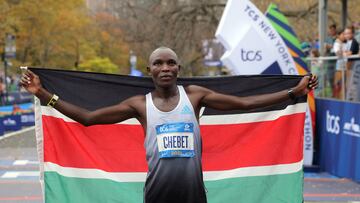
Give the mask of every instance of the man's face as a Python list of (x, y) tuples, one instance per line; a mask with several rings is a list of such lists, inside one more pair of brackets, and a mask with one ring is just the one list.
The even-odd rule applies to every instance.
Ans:
[(178, 73), (180, 68), (178, 63), (178, 59), (176, 55), (172, 50), (168, 49), (159, 49), (155, 51), (154, 51), (150, 57), (149, 61), (148, 72), (151, 74), (153, 81), (157, 86), (162, 87), (168, 87), (174, 85), (176, 82)]
[(345, 32), (341, 32), (338, 37), (343, 43), (346, 39), (344, 33)]
[(353, 38), (353, 34), (351, 29), (345, 29), (344, 34), (344, 35), (347, 41), (348, 40), (352, 40)]
[(336, 28), (334, 27), (330, 27), (329, 30), (329, 35), (332, 36), (336, 36)]

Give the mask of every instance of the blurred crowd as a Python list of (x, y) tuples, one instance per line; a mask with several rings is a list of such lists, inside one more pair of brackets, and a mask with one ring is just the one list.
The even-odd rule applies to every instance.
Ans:
[(5, 79), (4, 75), (2, 74), (0, 74), (0, 105), (5, 105), (5, 96), (7, 93), (18, 92), (21, 90), (20, 85), (20, 75), (15, 74), (17, 75), (8, 76), (6, 77), (7, 87), (6, 87), (4, 79)]
[(315, 59), (320, 56), (319, 49), (319, 40), (310, 40), (301, 44), (301, 47), (306, 56), (311, 58), (310, 62), (311, 64), (311, 71), (319, 76), (320, 84), (319, 90), (317, 96), (323, 96), (337, 98), (341, 99), (345, 97), (346, 92), (349, 85), (349, 78), (351, 77), (353, 64), (355, 60), (359, 60), (359, 51), (360, 31), (360, 24), (355, 24), (342, 29), (337, 29), (336, 23), (329, 26), (327, 36), (325, 40), (325, 56), (333, 56), (332, 58), (321, 60)]

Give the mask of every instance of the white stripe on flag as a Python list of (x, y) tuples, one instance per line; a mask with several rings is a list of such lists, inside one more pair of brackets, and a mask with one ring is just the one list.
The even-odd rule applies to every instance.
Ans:
[[(216, 115), (203, 115), (200, 119), (200, 125), (212, 125), (233, 124), (250, 123), (255, 122), (272, 121), (284, 116), (300, 113), (305, 113), (307, 105), (307, 103), (298, 103), (293, 105), (288, 105), (285, 109), (279, 110), (261, 112), (238, 114)], [(64, 115), (55, 109), (47, 106), (41, 106), (42, 115), (50, 116), (62, 119), (67, 122), (76, 122), (68, 117)], [(122, 122), (117, 124), (137, 125), (141, 124), (134, 118)]]
[(235, 124), (248, 123), (257, 122), (272, 121), (277, 119), (283, 116), (286, 116), (299, 113), (305, 113), (307, 105), (307, 103), (297, 103), (299, 104), (292, 105), (288, 105), (285, 109), (279, 110), (260, 112), (250, 113), (238, 114), (216, 115), (210, 115), (202, 116), (200, 120), (200, 124), (203, 125), (210, 125)]
[(204, 172), (204, 180), (209, 181), (219, 180), (231, 178), (247, 177), (256, 176), (265, 176), (272, 175), (289, 174), (298, 172), (302, 169), (303, 165), (303, 161), (298, 162), (289, 164), (284, 164), (265, 166), (248, 167), (233, 169), (234, 170), (218, 171), (208, 171)]
[[(45, 172), (55, 172), (63, 176), (68, 177), (84, 178), (97, 179), (107, 179), (119, 182), (145, 182), (147, 172), (108, 172), (98, 169), (87, 169), (81, 168), (65, 167), (49, 162), (45, 162), (44, 165)], [(235, 178), (257, 176), (263, 176), (285, 174), (289, 174), (298, 172), (302, 170), (303, 162), (302, 160), (295, 163), (288, 164), (284, 164), (265, 166), (247, 167), (229, 170), (219, 171), (204, 171), (204, 181), (210, 181), (226, 179), (231, 178)]]
[(107, 172), (103, 170), (97, 169), (86, 169), (82, 168), (64, 167), (54, 163), (50, 162), (45, 162), (44, 164), (44, 168), (45, 172), (56, 172), (61, 175), (67, 177), (85, 178), (98, 179), (107, 179), (119, 182), (145, 182), (146, 177), (147, 173), (145, 172)]

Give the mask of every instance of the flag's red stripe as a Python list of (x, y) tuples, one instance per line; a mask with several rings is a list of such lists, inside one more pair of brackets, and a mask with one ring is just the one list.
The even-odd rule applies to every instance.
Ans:
[(43, 124), (44, 146), (44, 162), (52, 162), (67, 167), (90, 168), (95, 168), (107, 171), (132, 172), (142, 172), (147, 170), (147, 166), (145, 158), (145, 151), (143, 146), (144, 140), (143, 130), (140, 125), (98, 125), (85, 127), (78, 123), (70, 122), (66, 122), (61, 119), (49, 116), (42, 116)]
[(303, 157), (303, 130), (305, 114), (303, 113), (280, 117), (277, 121), (258, 122), (246, 124), (230, 125), (202, 126), (201, 130), (203, 135), (203, 149), (203, 164), (204, 170), (218, 170), (252, 166), (258, 166), (293, 163), (301, 161)]
[[(43, 116), (44, 136), (44, 161), (51, 162), (67, 167), (90, 168), (96, 168), (111, 172), (143, 172), (147, 171), (147, 167), (145, 159), (145, 151), (143, 146), (144, 138), (142, 127), (138, 125), (125, 125), (121, 124), (109, 125), (101, 125), (85, 127), (77, 123), (70, 122), (66, 122), (61, 119), (49, 116)], [(284, 164), (297, 162), (302, 159), (302, 140), (303, 128), (305, 113), (293, 114), (295, 115), (284, 116), (274, 121), (260, 122), (244, 124), (222, 125), (212, 125), (202, 126), (201, 130), (203, 138), (203, 169), (207, 171), (218, 170), (225, 170), (242, 167), (270, 165), (277, 164)]]

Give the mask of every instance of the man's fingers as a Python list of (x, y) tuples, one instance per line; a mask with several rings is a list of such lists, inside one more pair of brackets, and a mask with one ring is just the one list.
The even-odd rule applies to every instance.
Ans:
[(24, 76), (30, 77), (30, 73), (26, 71), (26, 72), (23, 73)]
[(314, 75), (312, 76), (310, 81), (313, 82), (318, 80), (316, 75)]
[(314, 86), (316, 86), (317, 87), (319, 83), (317, 81)]
[(35, 77), (34, 73), (30, 72), (28, 72), (28, 71), (24, 73), (25, 77), (26, 75), (29, 80), (30, 80), (34, 78)]
[(20, 83), (22, 86), (27, 86), (29, 83), (29, 81), (23, 78), (21, 78)]
[(313, 83), (309, 86), (313, 89), (316, 89), (317, 88), (319, 83), (317, 82), (319, 81), (317, 81)]
[(29, 70), (28, 70), (24, 73), (28, 76), (32, 76), (34, 74)]
[(27, 69), (27, 73), (28, 72), (33, 75), (34, 75), (36, 74), (31, 71), (32, 70)]
[(24, 75), (26, 75), (31, 78), (35, 76), (35, 72), (34, 74), (31, 70), (27, 69), (24, 73)]
[(317, 79), (317, 75), (312, 75), (312, 80), (316, 80)]
[(23, 77), (24, 79), (29, 80), (30, 80), (30, 77), (24, 74)]

